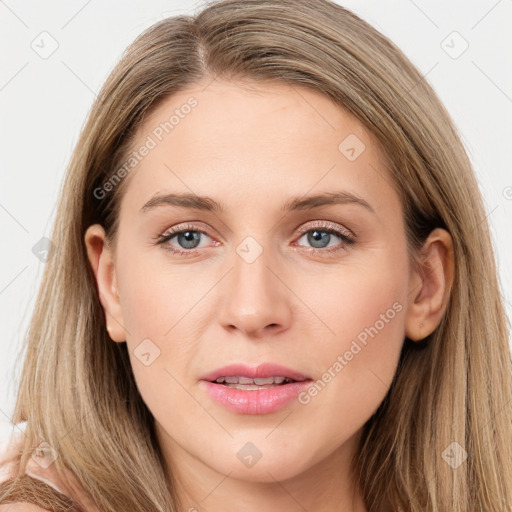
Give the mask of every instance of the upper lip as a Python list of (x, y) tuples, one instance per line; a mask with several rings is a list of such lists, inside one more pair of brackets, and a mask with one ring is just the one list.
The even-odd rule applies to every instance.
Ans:
[(261, 378), (282, 376), (295, 381), (301, 381), (310, 379), (311, 378), (297, 371), (275, 363), (264, 363), (257, 366), (247, 366), (249, 365), (238, 363), (240, 364), (233, 364), (216, 369), (202, 376), (201, 380), (211, 381), (212, 382), (221, 377), (231, 376), (235, 376), (251, 378)]

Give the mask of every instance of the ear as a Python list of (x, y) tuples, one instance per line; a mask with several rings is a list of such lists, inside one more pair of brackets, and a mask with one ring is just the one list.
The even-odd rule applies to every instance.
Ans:
[(430, 234), (421, 250), (418, 258), (419, 270), (413, 272), (409, 294), (409, 301), (405, 323), (405, 333), (408, 338), (414, 341), (420, 341), (432, 333), (440, 323), (446, 308), (453, 282), (454, 270), (454, 260), (452, 238), (446, 230), (437, 227)]
[(116, 342), (122, 342), (126, 341), (126, 331), (124, 327), (124, 322), (117, 289), (117, 277), (115, 271), (112, 251), (106, 242), (106, 238), (104, 228), (99, 224), (93, 224), (87, 229), (84, 237), (89, 261), (96, 278), (100, 301), (104, 309), (107, 329), (112, 340)]

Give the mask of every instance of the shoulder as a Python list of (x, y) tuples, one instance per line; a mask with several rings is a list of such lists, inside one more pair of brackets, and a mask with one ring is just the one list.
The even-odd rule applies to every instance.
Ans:
[[(84, 496), (80, 486), (71, 488), (67, 479), (61, 476), (56, 469), (52, 459), (47, 460), (49, 455), (44, 451), (38, 450), (39, 444), (34, 448), (24, 467), (20, 468), (24, 442), (23, 436), (16, 435), (12, 437), (10, 441), (0, 447), (0, 512), (20, 511), (33, 512), (55, 510), (68, 512), (83, 510), (78, 504)], [(90, 511), (97, 510), (91, 507)]]
[(53, 488), (40, 480), (24, 474), (21, 478), (11, 480), (0, 485), (0, 498), (3, 502), (0, 506), (0, 512), (11, 511), (26, 511), (34, 512), (43, 511), (66, 512), (85, 512), (85, 510), (79, 503), (65, 495), (57, 491)]
[(0, 446), (0, 484), (12, 478), (18, 472), (22, 445), (22, 440), (21, 436), (13, 434), (11, 438), (8, 441), (4, 440)]
[(31, 453), (27, 459), (24, 467), (20, 468), (21, 461), (24, 449), (26, 445), (23, 432), (13, 435), (7, 444), (0, 448), (0, 484), (6, 484), (13, 479), (23, 476), (32, 478), (26, 482), (28, 483), (32, 482), (36, 485), (42, 482), (48, 485), (58, 492), (65, 494), (67, 490), (65, 483), (57, 471), (54, 464), (55, 456), (43, 446), (47, 443), (34, 442), (29, 445), (28, 449)]

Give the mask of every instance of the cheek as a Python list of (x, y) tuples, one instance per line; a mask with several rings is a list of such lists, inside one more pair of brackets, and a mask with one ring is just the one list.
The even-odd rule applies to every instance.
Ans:
[(194, 341), (199, 338), (196, 330), (198, 325), (197, 316), (201, 309), (196, 307), (211, 285), (206, 275), (203, 284), (194, 283), (194, 275), (190, 272), (186, 272), (184, 266), (156, 265), (148, 255), (132, 253), (129, 258), (120, 259), (118, 263), (119, 291), (124, 324), (127, 331), (127, 346), (136, 383), (145, 402), (153, 413), (175, 407), (186, 407), (191, 400), (181, 385), (186, 384), (187, 378), (193, 369), (194, 353), (198, 348)]
[(378, 330), (383, 333), (399, 332), (403, 326), (403, 317), (397, 310), (404, 310), (408, 283), (406, 266), (393, 259), (390, 255), (381, 254), (365, 261), (347, 265), (323, 276), (318, 276), (314, 279), (304, 281), (299, 295), (307, 298), (308, 305), (317, 318), (324, 327), (326, 345), (334, 349), (343, 349), (353, 339), (358, 337), (364, 342), (366, 329), (376, 325)]
[(142, 252), (138, 254), (133, 251), (129, 258), (119, 261), (120, 299), (123, 316), (132, 344), (144, 338), (149, 338), (162, 341), (171, 336), (173, 327), (179, 319), (185, 315), (188, 303), (187, 296), (194, 296), (194, 286), (189, 279), (184, 278), (183, 273), (171, 266), (155, 266), (152, 258)]
[[(318, 428), (322, 435), (334, 435), (333, 443), (340, 442), (363, 425), (376, 410), (386, 395), (395, 373), (404, 339), (405, 302), (407, 294), (407, 273), (405, 259), (400, 265), (400, 260), (390, 250), (389, 254), (383, 254), (364, 265), (348, 265), (329, 279), (322, 280), (324, 284), (317, 293), (308, 295), (312, 300), (311, 307), (329, 328), (322, 340), (315, 346), (315, 356), (319, 373), (316, 381), (300, 399), (308, 414), (319, 418)], [(334, 434), (332, 430), (333, 424), (339, 425)]]
[(123, 311), (128, 324), (127, 344), (133, 373), (139, 393), (148, 408), (157, 420), (171, 419), (176, 410), (184, 412), (191, 421), (198, 412), (184, 387), (187, 385), (186, 378), (193, 356), (194, 345), (183, 332), (183, 327), (186, 323), (186, 310), (184, 306), (183, 295), (148, 278), (140, 280), (140, 286), (134, 287), (126, 298)]

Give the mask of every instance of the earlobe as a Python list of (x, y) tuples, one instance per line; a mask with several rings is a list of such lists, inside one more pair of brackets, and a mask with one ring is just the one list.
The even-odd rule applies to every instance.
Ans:
[(122, 342), (126, 341), (126, 332), (119, 298), (116, 275), (112, 252), (106, 244), (106, 240), (104, 228), (99, 224), (93, 224), (87, 229), (84, 238), (89, 261), (95, 276), (100, 301), (104, 311), (107, 330), (112, 340), (116, 342)]
[(414, 341), (420, 341), (432, 333), (439, 325), (445, 312), (453, 283), (454, 271), (454, 256), (451, 236), (447, 231), (441, 228), (437, 228), (431, 232), (424, 245), (419, 256), (420, 270), (413, 272), (413, 278), (411, 282), (405, 328), (405, 333), (408, 338)]

